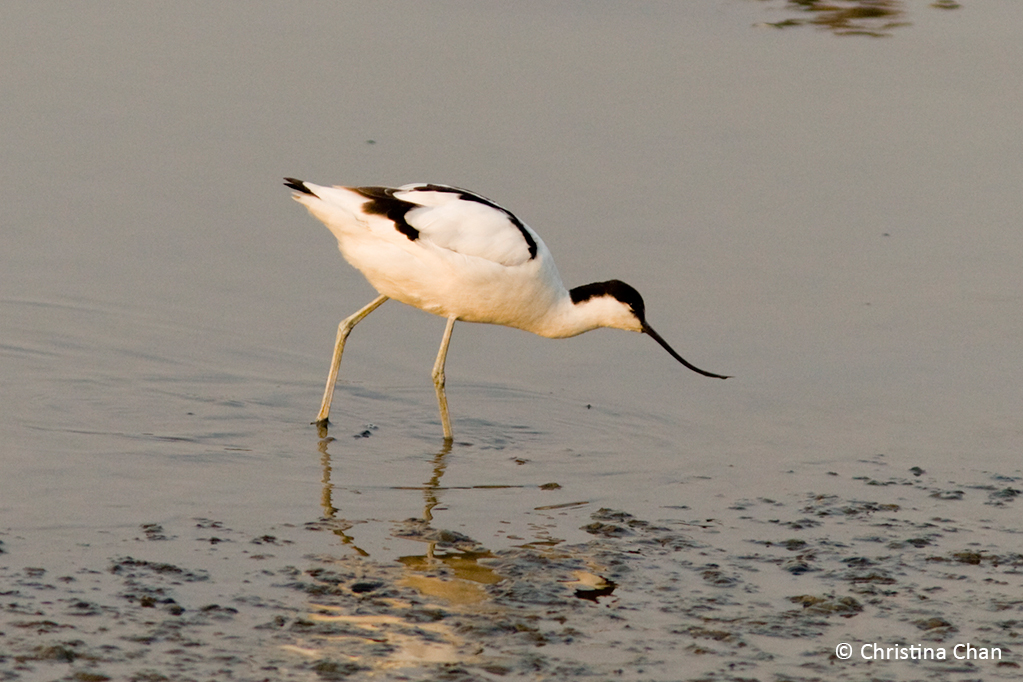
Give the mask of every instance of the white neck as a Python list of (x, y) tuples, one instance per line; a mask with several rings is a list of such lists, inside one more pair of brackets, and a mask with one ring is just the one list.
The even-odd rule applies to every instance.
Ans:
[(640, 332), (642, 327), (638, 319), (618, 300), (609, 296), (594, 297), (578, 303), (573, 303), (567, 292), (548, 312), (530, 331), (548, 338), (567, 338), (602, 327), (607, 327)]

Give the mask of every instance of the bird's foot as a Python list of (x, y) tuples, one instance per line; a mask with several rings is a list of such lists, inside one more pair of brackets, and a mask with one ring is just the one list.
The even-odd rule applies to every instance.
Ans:
[(310, 423), (317, 427), (318, 435), (321, 438), (326, 438), (328, 434), (329, 419), (325, 417)]

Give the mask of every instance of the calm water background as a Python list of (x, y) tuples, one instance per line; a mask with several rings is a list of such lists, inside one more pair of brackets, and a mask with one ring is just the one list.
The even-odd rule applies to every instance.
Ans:
[[(835, 470), (881, 453), (898, 472), (916, 465), (950, 480), (986, 471), (1019, 474), (1023, 372), (1023, 233), (1021, 229), (1023, 6), (990, 1), (947, 11), (912, 2), (888, 37), (838, 36), (826, 29), (766, 27), (793, 14), (780, 4), (737, 1), (694, 3), (203, 3), (5, 4), (0, 12), (2, 163), (0, 170), (0, 525), (43, 557), (65, 555), (83, 541), (103, 553), (123, 529), (201, 516), (243, 527), (305, 522), (334, 513), (354, 522), (357, 545), (384, 562), (407, 550), (389, 531), (394, 521), (423, 513), (423, 486), (443, 443), (429, 373), (444, 321), (392, 302), (375, 313), (351, 336), (332, 416), (335, 441), (322, 445), (313, 427), (337, 322), (375, 296), (360, 275), (343, 262), (328, 231), (291, 200), (280, 179), (287, 175), (325, 184), (447, 183), (471, 188), (509, 207), (544, 237), (568, 286), (619, 277), (643, 292), (651, 324), (692, 363), (736, 378), (717, 382), (687, 372), (644, 336), (604, 330), (559, 343), (505, 328), (457, 325), (446, 372), (457, 445), (447, 456), (436, 521), (498, 549), (546, 533), (568, 541), (586, 538), (578, 526), (599, 506), (658, 518), (684, 502), (714, 516), (713, 494), (696, 501), (679, 484), (703, 476), (734, 495), (773, 497), (802, 484), (783, 473), (807, 464)], [(534, 508), (574, 502), (582, 505), (537, 532)]]

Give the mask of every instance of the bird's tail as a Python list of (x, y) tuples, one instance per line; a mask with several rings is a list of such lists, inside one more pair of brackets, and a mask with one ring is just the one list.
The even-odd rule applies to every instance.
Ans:
[(294, 178), (285, 178), (285, 185), (293, 190), (292, 198), (306, 207), (310, 213), (326, 225), (339, 240), (346, 234), (364, 232), (368, 226), (358, 218), (363, 212), (363, 206), (368, 201), (366, 197), (345, 187), (331, 187), (321, 186)]
[(284, 185), (298, 192), (316, 196), (314, 192), (301, 180), (286, 177)]

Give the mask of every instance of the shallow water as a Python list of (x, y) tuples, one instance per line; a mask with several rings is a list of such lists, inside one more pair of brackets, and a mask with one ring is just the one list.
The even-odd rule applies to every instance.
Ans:
[[(375, 521), (335, 518), (242, 531), (211, 518), (196, 518), (129, 529), (47, 534), (53, 545), (29, 566), (4, 568), (6, 678), (130, 679), (194, 679), (209, 675), (248, 679), (759, 679), (762, 674), (790, 679), (1017, 679), (1021, 569), (1016, 512), (1019, 479), (990, 474), (954, 484), (924, 469), (899, 470), (879, 456), (843, 465), (840, 472), (809, 464), (765, 482), (775, 497), (743, 498), (727, 478), (691, 477), (661, 490), (661, 518), (650, 520), (584, 502), (517, 508), (530, 522), (522, 535), (471, 536), (435, 523), (452, 491), (431, 487), (423, 514), (372, 531)], [(361, 540), (386, 536), (399, 561), (378, 561)], [(36, 531), (3, 536), (13, 565)], [(570, 542), (555, 535), (575, 525), (583, 535)], [(853, 645), (850, 661), (835, 653), (844, 642)], [(441, 453), (432, 486), (443, 475)], [(474, 534), (486, 523), (460, 526)]]
[[(4, 679), (863, 679), (1016, 679), (1020, 615), (1018, 527), (1021, 355), (1020, 92), (1012, 84), (1023, 66), (1016, 4), (882, 3), (886, 12), (833, 15), (779, 1), (680, 4), (479, 6), (461, 3), (218, 7), (131, 3), (40, 12), (31, 4), (8, 4), (1, 30), (6, 54), (0, 247), (0, 676)], [(508, 206), (545, 237), (569, 286), (617, 276), (643, 292), (651, 324), (691, 362), (736, 377), (721, 383), (686, 372), (644, 336), (604, 330), (557, 343), (509, 329), (457, 324), (446, 369), (456, 442), (444, 447), (429, 373), (444, 322), (390, 302), (361, 324), (349, 340), (327, 439), (312, 428), (338, 320), (372, 299), (374, 293), (341, 259), (328, 232), (287, 197), (283, 175), (324, 183), (389, 184), (428, 180), (470, 187)], [(949, 661), (862, 660), (861, 643), (945, 646)], [(954, 661), (954, 645), (1001, 649), (1001, 661)], [(852, 661), (834, 658), (840, 642), (857, 644)]]

